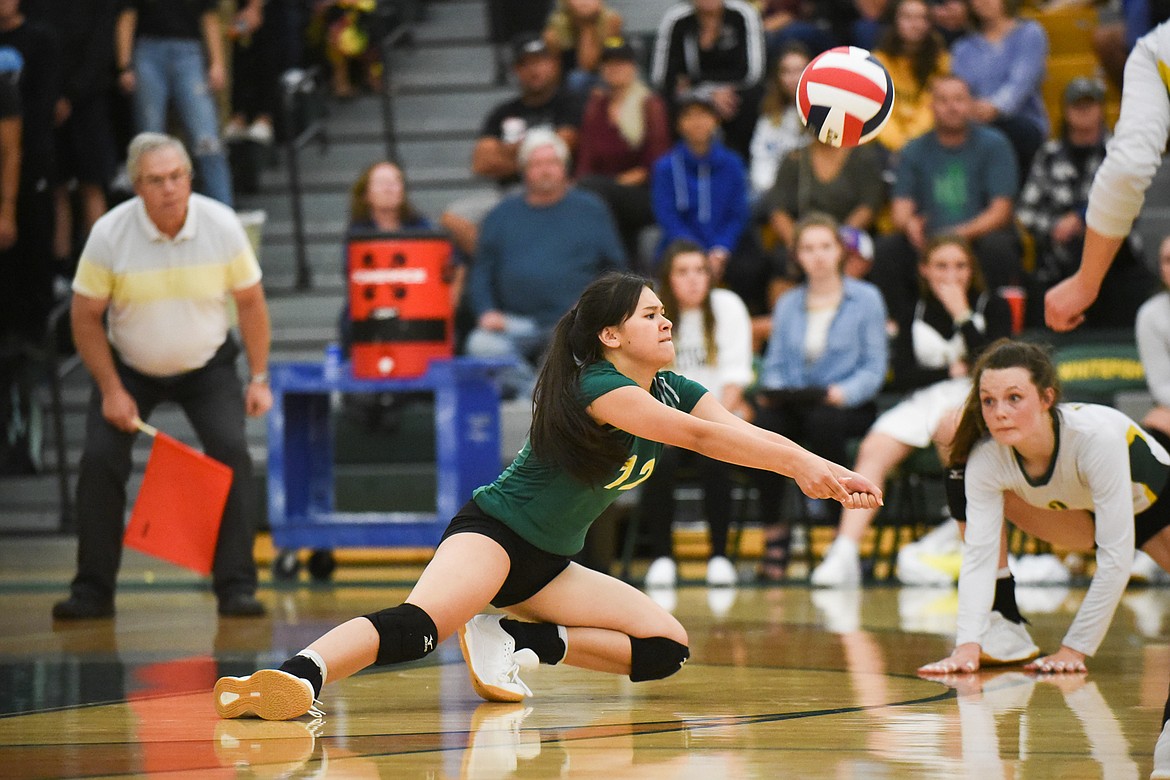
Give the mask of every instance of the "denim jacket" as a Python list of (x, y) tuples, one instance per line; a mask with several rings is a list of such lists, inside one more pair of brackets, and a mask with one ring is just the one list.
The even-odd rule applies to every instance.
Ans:
[(882, 387), (887, 369), (888, 348), (885, 324), (887, 316), (884, 302), (878, 289), (872, 284), (846, 277), (840, 305), (830, 325), (825, 352), (814, 362), (805, 361), (804, 348), (807, 323), (807, 286), (803, 285), (783, 295), (776, 304), (773, 314), (771, 335), (760, 374), (762, 387), (770, 389), (840, 386), (845, 394), (845, 406), (854, 407), (872, 400)]

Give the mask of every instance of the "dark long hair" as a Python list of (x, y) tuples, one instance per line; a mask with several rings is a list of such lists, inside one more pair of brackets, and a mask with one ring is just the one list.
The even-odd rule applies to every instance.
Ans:
[[(899, 7), (909, 0), (897, 0), (888, 7), (884, 16), (887, 27), (876, 48), (892, 57), (909, 57), (911, 64), (911, 71), (918, 85), (917, 94), (921, 94), (929, 85), (930, 79), (939, 73), (939, 62), (946, 50), (946, 46), (941, 35), (932, 26), (916, 51), (909, 51), (906, 41), (899, 35), (896, 25), (896, 17)], [(922, 0), (916, 0), (925, 4), (929, 14), (929, 3)]]
[(989, 433), (982, 413), (980, 399), (980, 385), (982, 374), (988, 369), (1004, 369), (1018, 367), (1026, 369), (1033, 384), (1042, 395), (1049, 387), (1054, 391), (1053, 412), (1062, 395), (1057, 370), (1046, 348), (1034, 343), (1003, 338), (990, 344), (976, 362), (972, 375), (972, 386), (964, 405), (951, 450), (950, 459), (952, 464), (965, 463), (976, 443)]
[(774, 123), (778, 123), (784, 111), (791, 105), (795, 104), (795, 97), (784, 94), (779, 83), (779, 74), (782, 62), (789, 54), (797, 54), (803, 57), (806, 63), (810, 61), (812, 56), (807, 46), (798, 41), (791, 41), (782, 48), (768, 68), (764, 82), (765, 86), (760, 105), (760, 115), (765, 116)]
[[(677, 298), (671, 285), (671, 277), (675, 260), (681, 255), (698, 253), (706, 261), (704, 249), (695, 242), (688, 239), (676, 239), (667, 246), (660, 261), (658, 294), (663, 305), (665, 316), (675, 324), (674, 330), (676, 341), (680, 316), (680, 309)], [(709, 276), (709, 284), (708, 293), (704, 298), (700, 306), (702, 317), (705, 343), (707, 354), (707, 363), (713, 365), (717, 363), (718, 351), (715, 336), (716, 322), (711, 300), (710, 288), (713, 284), (710, 279), (710, 269), (707, 265)]]
[(651, 285), (648, 279), (636, 274), (615, 271), (604, 274), (589, 285), (581, 295), (576, 306), (563, 316), (557, 324), (535, 387), (530, 441), (533, 454), (546, 463), (561, 469), (583, 482), (596, 485), (609, 478), (629, 456), (622, 444), (586, 412), (579, 391), (580, 374), (584, 368), (603, 359), (603, 346), (598, 336), (605, 327), (621, 325), (635, 313), (643, 289)]

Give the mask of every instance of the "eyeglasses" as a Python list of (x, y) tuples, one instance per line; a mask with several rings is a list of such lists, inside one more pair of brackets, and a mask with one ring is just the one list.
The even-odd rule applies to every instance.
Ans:
[(190, 170), (180, 170), (164, 175), (144, 175), (140, 176), (140, 180), (144, 185), (152, 187), (162, 187), (167, 184), (179, 185), (191, 178), (192, 174)]

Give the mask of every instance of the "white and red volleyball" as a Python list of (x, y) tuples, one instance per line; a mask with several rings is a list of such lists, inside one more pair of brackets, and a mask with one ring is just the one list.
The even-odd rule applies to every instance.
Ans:
[(883, 65), (868, 51), (859, 47), (843, 46), (829, 49), (811, 60), (801, 74), (797, 89), (797, 104), (802, 121), (813, 130), (820, 141), (838, 147), (852, 147), (869, 141), (879, 133), (890, 117), (894, 100), (894, 90), (891, 76)]

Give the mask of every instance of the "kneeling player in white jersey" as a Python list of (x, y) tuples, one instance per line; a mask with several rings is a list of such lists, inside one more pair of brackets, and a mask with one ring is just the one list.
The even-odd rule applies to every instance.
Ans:
[(977, 671), (980, 665), (980, 638), (991, 619), (997, 572), (1006, 562), (1002, 531), (1005, 517), (1034, 537), (1070, 549), (1096, 550), (1097, 568), (1085, 598), (1058, 651), (1030, 662), (1029, 668), (1046, 672), (1084, 672), (1086, 659), (1098, 649), (1127, 584), (1135, 549), (1141, 549), (1170, 571), (1170, 500), (1159, 501), (1170, 475), (1170, 454), (1135, 422), (1117, 410), (1096, 404), (1058, 403), (1060, 391), (1055, 368), (1046, 351), (1037, 345), (1004, 339), (987, 348), (976, 365), (972, 391), (965, 406), (951, 453), (954, 463), (965, 463), (965, 513), (955, 517), (966, 520), (963, 561), (959, 582), (959, 608), (956, 649), (949, 657), (919, 668), (925, 674)]

